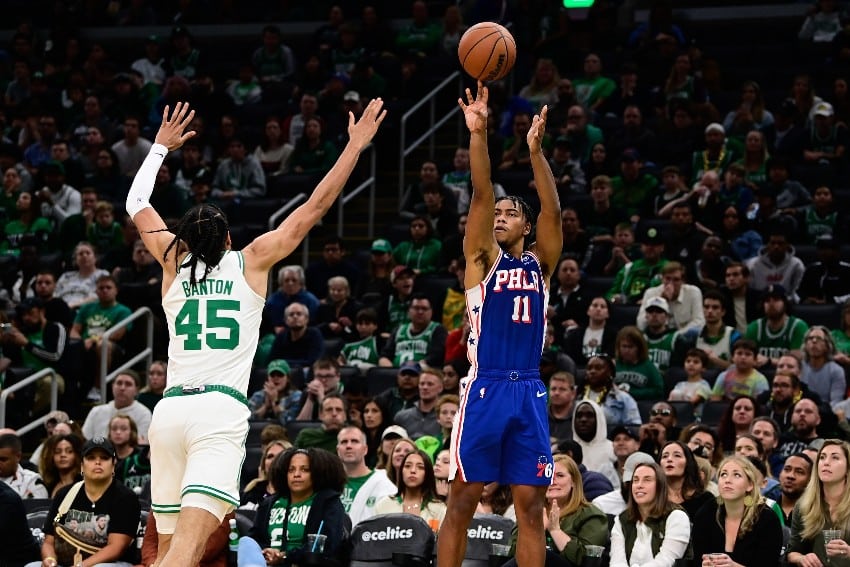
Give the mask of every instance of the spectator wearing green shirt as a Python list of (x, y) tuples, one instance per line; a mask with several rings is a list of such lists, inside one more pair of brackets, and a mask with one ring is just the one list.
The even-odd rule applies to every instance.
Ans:
[(659, 400), (664, 398), (664, 382), (658, 369), (649, 358), (647, 342), (642, 332), (636, 326), (625, 326), (618, 332), (615, 349), (616, 365), (615, 383), (621, 389), (628, 392), (635, 400)]
[(613, 177), (611, 181), (613, 190), (612, 203), (615, 207), (623, 208), (629, 216), (632, 223), (637, 223), (642, 218), (648, 218), (654, 215), (654, 204), (653, 199), (659, 185), (659, 180), (654, 176), (648, 173), (642, 172), (643, 162), (639, 152), (635, 149), (631, 148), (625, 150), (621, 156), (620, 163), (621, 175)]
[(642, 258), (629, 262), (617, 272), (614, 282), (606, 295), (606, 299), (614, 303), (635, 304), (641, 299), (645, 290), (661, 284), (661, 271), (668, 261), (663, 257), (664, 249), (664, 240), (659, 230), (654, 227), (641, 229), (638, 239), (641, 245)]
[(573, 85), (579, 103), (589, 110), (594, 111), (615, 91), (617, 86), (613, 80), (602, 76), (602, 63), (600, 57), (595, 53), (590, 53), (585, 57), (583, 66), (584, 72), (584, 76), (574, 80)]
[(426, 2), (418, 0), (412, 4), (412, 22), (400, 30), (396, 37), (396, 44), (400, 52), (416, 53), (422, 55), (435, 54), (441, 39), (442, 31), (439, 25), (430, 21)]
[(440, 264), (442, 245), (440, 240), (434, 238), (434, 229), (429, 219), (422, 215), (416, 215), (410, 222), (410, 239), (399, 243), (393, 251), (393, 258), (397, 265), (403, 265), (411, 269), (417, 274), (426, 274), (435, 272)]
[[(89, 394), (89, 400), (96, 401), (100, 400), (99, 383), (99, 365), (104, 332), (132, 314), (129, 308), (117, 302), (118, 287), (115, 279), (110, 275), (104, 275), (97, 278), (96, 283), (96, 289), (97, 301), (83, 304), (78, 310), (70, 334), (71, 339), (82, 339), (85, 353), (84, 357), (83, 376), (95, 376), (93, 387)], [(129, 326), (116, 330), (109, 338), (106, 346), (107, 352), (107, 367), (112, 368), (112, 360), (117, 347), (117, 343), (124, 337)]]
[(16, 201), (16, 217), (5, 224), (3, 238), (0, 242), (0, 255), (20, 256), (21, 242), (34, 239), (38, 246), (40, 251), (44, 252), (49, 237), (52, 230), (51, 222), (40, 215), (40, 210), (37, 203), (33, 199), (32, 194), (27, 192), (20, 192)]
[(809, 328), (806, 322), (788, 314), (788, 308), (789, 302), (786, 290), (782, 285), (772, 284), (766, 288), (762, 295), (762, 302), (765, 316), (749, 323), (744, 337), (756, 342), (759, 348), (755, 366), (760, 368), (764, 366), (775, 366), (782, 355), (790, 353), (801, 356), (805, 336)]
[(567, 112), (567, 122), (565, 126), (559, 128), (559, 133), (568, 137), (571, 148), (571, 154), (580, 160), (585, 165), (590, 161), (592, 148), (599, 143), (604, 144), (604, 138), (601, 130), (595, 126), (588, 123), (588, 116), (583, 106), (578, 104), (569, 108)]
[(290, 168), (293, 173), (324, 174), (329, 171), (335, 162), (338, 155), (336, 147), (329, 141), (323, 139), (323, 126), (320, 118), (315, 116), (306, 119), (302, 136), (296, 143), (290, 159)]

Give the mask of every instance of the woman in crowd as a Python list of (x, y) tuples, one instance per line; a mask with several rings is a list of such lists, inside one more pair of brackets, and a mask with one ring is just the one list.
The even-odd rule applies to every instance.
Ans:
[(696, 513), (707, 501), (712, 499), (712, 495), (705, 490), (696, 461), (692, 452), (686, 445), (678, 441), (669, 441), (662, 449), (659, 460), (660, 465), (666, 475), (668, 490), (668, 497), (671, 502), (682, 507), (691, 519)]
[(80, 474), (82, 459), (81, 450), (82, 452), (83, 441), (81, 437), (73, 434), (55, 434), (46, 440), (39, 464), (39, 472), (52, 499), (63, 488), (81, 479)]
[[(816, 567), (829, 564), (846, 565), (850, 560), (850, 545), (846, 542), (850, 535), (850, 488), (848, 484), (850, 450), (846, 442), (835, 439), (826, 440), (818, 453), (816, 467), (804, 492), (797, 504), (792, 515), (791, 537), (788, 546), (788, 564), (804, 567)], [(831, 541), (827, 541), (825, 531), (830, 529), (841, 530), (842, 535)]]
[(153, 412), (156, 404), (161, 400), (167, 384), (167, 362), (163, 360), (156, 360), (151, 363), (147, 373), (148, 383), (146, 387), (142, 389), (136, 399)]
[[(258, 509), (255, 521), (247, 537), (242, 537), (239, 543), (238, 565), (285, 564), (290, 565), (302, 563), (305, 553), (310, 552), (307, 541), (308, 534), (324, 534), (326, 538), (324, 549), (320, 554), (328, 558), (336, 558), (343, 542), (345, 512), (340, 497), (346, 481), (346, 475), (341, 462), (337, 456), (321, 449), (311, 448), (307, 449), (291, 449), (276, 457), (271, 468), (270, 479), (276, 492), (263, 500)], [(282, 526), (280, 518), (286, 518)]]
[(334, 276), (327, 281), (328, 291), (327, 297), (318, 308), (315, 322), (325, 339), (341, 339), (346, 342), (356, 341), (359, 337), (355, 325), (357, 314), (361, 307), (359, 303), (352, 299), (348, 280), (342, 276)]
[(605, 144), (601, 142), (593, 144), (591, 151), (590, 158), (584, 167), (585, 179), (589, 182), (595, 177), (599, 175), (615, 176), (619, 174), (618, 169), (610, 161)]
[(611, 536), (610, 567), (625, 567), (649, 564), (655, 567), (672, 567), (678, 559), (684, 558), (687, 551), (691, 532), (690, 521), (686, 513), (669, 500), (668, 495), (667, 481), (664, 473), (658, 465), (653, 463), (641, 463), (635, 467), (632, 479), (627, 509), (615, 518)]
[(760, 494), (757, 471), (747, 458), (739, 456), (725, 458), (718, 472), (719, 498), (711, 500), (698, 511), (693, 524), (693, 544), (695, 561), (706, 567), (721, 565), (732, 567), (744, 566), (751, 567), (773, 567), (779, 564), (783, 541), (783, 535), (779, 519)]
[(766, 109), (760, 86), (754, 81), (747, 81), (743, 84), (739, 104), (736, 109), (728, 112), (723, 122), (724, 127), (728, 136), (743, 140), (750, 131), (761, 131), (773, 124), (774, 120), (772, 113)]
[[(45, 567), (81, 565), (108, 565), (118, 567), (128, 567), (134, 564), (137, 552), (135, 541), (140, 518), (140, 503), (135, 493), (114, 478), (116, 459), (115, 451), (110, 442), (102, 438), (86, 441), (82, 448), (82, 463), (77, 470), (82, 471), (83, 483), (64, 487), (55, 494), (44, 527), (45, 536), (41, 551), (42, 562), (32, 563), (27, 567)], [(82, 562), (74, 558), (79, 549), (71, 543), (63, 533), (69, 533), (75, 540), (81, 541), (97, 551), (93, 553), (82, 552)], [(60, 506), (70, 494), (70, 501), (67, 511), (59, 512)]]
[(399, 243), (393, 250), (393, 258), (398, 265), (403, 265), (413, 270), (418, 274), (427, 274), (435, 272), (440, 264), (442, 243), (434, 236), (434, 229), (430, 221), (426, 216), (416, 215), (410, 220), (409, 229), (410, 238)]
[(636, 400), (657, 400), (664, 399), (664, 381), (657, 367), (649, 358), (647, 341), (643, 333), (636, 326), (625, 326), (617, 334), (615, 350), (616, 360), (616, 368), (615, 383), (621, 388), (627, 391)]
[(108, 437), (114, 448), (118, 459), (115, 468), (115, 478), (125, 484), (128, 488), (141, 490), (149, 481), (151, 469), (149, 457), (149, 447), (145, 445), (140, 445), (137, 425), (131, 417), (118, 413), (109, 422), (109, 432)]
[(100, 276), (110, 275), (107, 271), (97, 267), (96, 251), (89, 242), (81, 242), (74, 248), (74, 264), (76, 269), (64, 272), (57, 281), (54, 296), (65, 301), (71, 309), (76, 309), (82, 304), (97, 300), (96, 289), (96, 281)]
[(260, 163), (267, 178), (271, 176), (288, 172), (289, 160), (294, 148), (291, 144), (285, 143), (280, 121), (276, 116), (266, 118), (264, 130), (261, 142), (254, 150), (254, 155)]
[(398, 476), (400, 472), (403, 461), (407, 454), (414, 452), (419, 450), (413, 441), (407, 437), (403, 437), (394, 441), (391, 449), (388, 453), (388, 460), (386, 466), (386, 472), (389, 479), (398, 487), (400, 482)]
[(614, 327), (607, 324), (610, 317), (610, 310), (609, 303), (604, 296), (593, 297), (587, 309), (588, 323), (585, 327), (580, 326), (569, 330), (566, 334), (564, 342), (564, 352), (574, 360), (577, 365), (586, 365), (589, 358), (595, 354), (603, 353), (612, 358), (615, 354), (615, 346), (617, 342), (617, 331)]
[(518, 96), (528, 101), (534, 106), (535, 112), (539, 112), (545, 104), (552, 108), (558, 101), (558, 82), (560, 79), (557, 68), (551, 59), (545, 58), (539, 58), (535, 66), (535, 70), (529, 84), (523, 87), (519, 92)]
[(324, 139), (323, 134), (323, 123), (317, 115), (306, 119), (302, 136), (296, 143), (290, 159), (290, 172), (300, 174), (324, 174), (330, 171), (338, 156), (338, 151), (332, 142)]
[(434, 459), (434, 473), (436, 485), (435, 491), (437, 496), (440, 500), (445, 501), (448, 495), (450, 464), (450, 453), (447, 448), (438, 452)]
[(722, 447), (715, 429), (699, 423), (694, 423), (683, 430), (679, 440), (686, 444), (691, 451), (698, 455), (708, 459), (714, 467), (718, 466), (724, 457)]
[(737, 162), (745, 171), (745, 175), (744, 179), (747, 185), (756, 189), (762, 185), (767, 181), (767, 173), (766, 166), (769, 156), (767, 148), (767, 143), (764, 135), (761, 131), (755, 130), (747, 132), (744, 139), (745, 149), (743, 158)]
[(383, 298), (389, 296), (393, 290), (391, 279), (391, 274), (395, 265), (392, 255), (392, 246), (388, 240), (378, 239), (372, 242), (368, 264), (366, 269), (361, 275), (355, 287), (354, 297), (366, 304), (371, 305), (380, 303)]
[(759, 407), (756, 401), (753, 397), (746, 395), (740, 395), (735, 397), (727, 407), (720, 421), (718, 428), (718, 432), (724, 452), (730, 454), (734, 452), (737, 438), (741, 435), (748, 433), (754, 420), (760, 412)]
[(364, 404), (362, 414), (363, 424), (361, 428), (365, 432), (367, 439), (368, 452), (366, 458), (366, 464), (371, 468), (384, 468), (377, 466), (383, 456), (382, 448), (384, 432), (391, 423), (387, 410), (375, 397), (366, 400)]
[(461, 378), (466, 377), (470, 368), (470, 364), (466, 358), (456, 358), (446, 361), (443, 367), (444, 386), (443, 391), (444, 394), (450, 394), (459, 395), (459, 383)]
[(118, 157), (112, 149), (105, 147), (97, 150), (92, 172), (86, 175), (86, 185), (94, 188), (100, 198), (112, 201), (118, 201), (124, 198), (129, 190), (130, 182), (129, 178), (121, 174)]
[(3, 174), (3, 178), (2, 191), (0, 191), (0, 209), (4, 209), (7, 219), (12, 219), (16, 217), (16, 205), (19, 196), (23, 188), (23, 184), (21, 176), (18, 170), (14, 167), (8, 167)]
[(8, 220), (3, 228), (3, 234), (0, 243), (0, 255), (7, 255), (16, 257), (20, 256), (22, 244), (28, 241), (37, 245), (39, 252), (46, 252), (46, 246), (53, 229), (51, 221), (41, 216), (40, 206), (30, 192), (21, 192), (18, 196), (14, 209), (6, 212)]
[(822, 400), (832, 406), (846, 399), (846, 381), (844, 369), (833, 360), (835, 355), (835, 346), (829, 329), (820, 325), (814, 325), (805, 333), (803, 348), (803, 362), (800, 380), (808, 386), (811, 391), (819, 395)]
[(240, 508), (255, 508), (268, 496), (275, 493), (275, 490), (271, 480), (271, 469), (275, 459), (279, 455), (292, 447), (291, 443), (285, 440), (275, 440), (265, 446), (262, 453), (258, 470), (258, 476), (246, 484), (240, 497)]
[(419, 516), (428, 522), (436, 532), (442, 522), (446, 512), (446, 505), (437, 497), (434, 470), (429, 456), (424, 451), (417, 449), (410, 452), (403, 457), (398, 478), (398, 491), (396, 495), (382, 497), (375, 505), (376, 514), (397, 513), (407, 513)]
[(606, 546), (608, 538), (608, 521), (605, 514), (585, 498), (581, 474), (577, 465), (569, 456), (559, 454), (554, 457), (552, 484), (548, 487), (545, 498), (546, 502), (543, 522), (552, 550), (546, 553), (556, 553), (573, 565), (581, 565), (586, 555), (586, 545)]
[(509, 485), (501, 485), (494, 482), (486, 484), (476, 509), (476, 514), (493, 514), (511, 518), (516, 522), (515, 510), (513, 504), (512, 492)]
[(676, 58), (664, 85), (663, 94), (665, 103), (669, 102), (675, 99), (683, 99), (695, 103), (703, 103), (706, 99), (706, 93), (701, 81), (692, 72), (693, 65), (690, 56), (686, 53), (681, 53)]
[(734, 449), (734, 455), (738, 456), (755, 458), (764, 463), (767, 470), (768, 464), (764, 447), (760, 439), (751, 433), (745, 433), (738, 436), (735, 442)]

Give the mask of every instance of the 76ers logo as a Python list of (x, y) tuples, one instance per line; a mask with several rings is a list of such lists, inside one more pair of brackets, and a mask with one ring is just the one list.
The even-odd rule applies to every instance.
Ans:
[(552, 478), (553, 472), (553, 464), (549, 462), (547, 456), (540, 456), (536, 465), (537, 469), (536, 477), (541, 478)]

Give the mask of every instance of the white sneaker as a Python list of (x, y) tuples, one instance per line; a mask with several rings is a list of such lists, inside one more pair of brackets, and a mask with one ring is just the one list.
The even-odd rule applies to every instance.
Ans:
[(101, 402), (102, 400), (101, 393), (99, 388), (93, 387), (87, 395), (87, 401), (96, 402)]

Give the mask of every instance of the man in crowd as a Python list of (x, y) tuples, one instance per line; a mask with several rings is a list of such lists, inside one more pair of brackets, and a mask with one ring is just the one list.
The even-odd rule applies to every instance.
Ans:
[(708, 290), (703, 296), (703, 311), (705, 324), (697, 336), (695, 346), (706, 354), (708, 361), (708, 368), (727, 369), (731, 363), (732, 355), (732, 345), (742, 336), (736, 328), (725, 323), (726, 308), (724, 304), (726, 300), (719, 290)]
[(120, 373), (114, 380), (112, 384), (113, 401), (94, 407), (89, 413), (82, 427), (82, 433), (87, 440), (96, 437), (109, 437), (109, 422), (116, 414), (123, 414), (131, 417), (136, 424), (140, 443), (146, 442), (152, 415), (150, 410), (135, 399), (141, 387), (141, 377), (134, 371), (129, 369)]
[(38, 473), (24, 468), (20, 465), (22, 458), (22, 447), (20, 438), (16, 434), (10, 433), (0, 434), (0, 482), (4, 483), (14, 490), (22, 499), (41, 498), (49, 498), (47, 489)]
[(734, 327), (741, 333), (745, 333), (749, 323), (762, 315), (762, 307), (759, 293), (749, 286), (750, 274), (749, 268), (745, 264), (737, 262), (732, 262), (725, 267), (725, 286), (720, 289), (726, 298), (727, 309), (724, 321), (727, 325)]
[(340, 394), (334, 393), (325, 396), (322, 401), (319, 416), (321, 426), (317, 428), (306, 428), (299, 433), (295, 441), (295, 447), (300, 448), (316, 447), (334, 453), (337, 446), (337, 436), (347, 417), (347, 409), (344, 398)]
[(442, 325), (432, 320), (432, 306), (429, 298), (422, 293), (414, 293), (411, 297), (409, 309), (410, 322), (401, 324), (390, 337), (381, 353), (378, 365), (386, 367), (399, 367), (407, 361), (424, 362), (429, 366), (437, 368), (442, 367), (444, 360), (447, 331)]
[(306, 386), (304, 392), (304, 401), (296, 419), (300, 421), (314, 421), (318, 419), (323, 399), (327, 396), (333, 394), (342, 394), (343, 389), (340, 380), (340, 373), (338, 364), (333, 359), (325, 358), (317, 361), (312, 365), (312, 379)]
[(813, 462), (808, 456), (800, 452), (788, 456), (779, 475), (779, 485), (773, 488), (766, 496), (776, 501), (782, 509), (785, 516), (785, 526), (791, 526), (792, 514), (795, 506), (808, 485), (813, 468)]
[(410, 438), (415, 440), (425, 435), (440, 437), (441, 427), (437, 420), (436, 409), (436, 403), (443, 390), (443, 375), (439, 369), (423, 369), (419, 377), (418, 390), (419, 398), (412, 407), (399, 411), (395, 416), (395, 423), (405, 428)]
[(684, 283), (685, 269), (679, 262), (669, 262), (661, 270), (661, 285), (651, 287), (645, 292), (637, 318), (637, 323), (640, 328), (647, 328), (646, 306), (651, 298), (658, 297), (665, 299), (669, 307), (667, 326), (686, 334), (696, 334), (705, 324), (702, 301), (702, 293), (699, 288), (693, 285)]
[(775, 366), (781, 356), (790, 352), (800, 357), (805, 335), (809, 327), (803, 320), (788, 314), (789, 301), (786, 288), (778, 284), (772, 284), (763, 291), (762, 302), (765, 316), (753, 321), (748, 326), (745, 336), (758, 344), (759, 350), (756, 362), (758, 368), (766, 365)]
[(573, 435), (572, 423), (574, 402), (576, 394), (575, 378), (573, 374), (563, 371), (557, 371), (549, 378), (549, 398), (548, 416), (550, 436), (560, 441), (567, 439), (572, 439)]
[(408, 361), (399, 368), (397, 376), (397, 385), (382, 392), (375, 398), (382, 406), (387, 408), (389, 416), (394, 416), (402, 410), (413, 407), (418, 399), (419, 392), (418, 388), (419, 378), (422, 372), (422, 367), (418, 362)]
[(386, 475), (368, 468), (365, 461), (368, 450), (366, 434), (360, 429), (352, 426), (341, 428), (337, 437), (337, 445), (336, 452), (343, 464), (347, 478), (341, 499), (346, 512), (351, 520), (352, 526), (356, 526), (360, 522), (375, 515), (375, 502), (384, 496), (393, 495), (397, 492), (397, 488)]
[(820, 438), (817, 429), (821, 422), (821, 416), (820, 409), (814, 401), (802, 398), (794, 406), (791, 420), (792, 431), (782, 434), (776, 453), (786, 458), (791, 455), (802, 452), (815, 439)]

